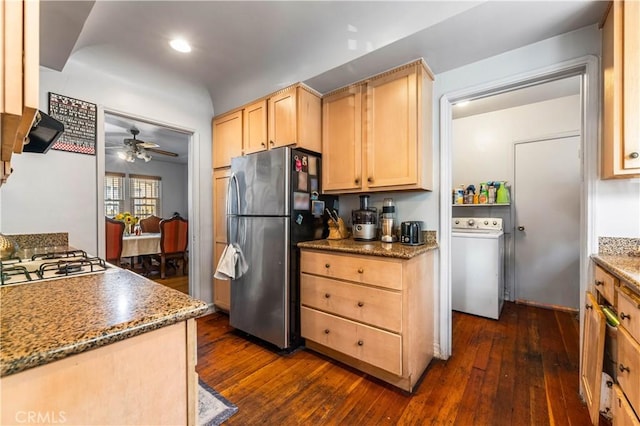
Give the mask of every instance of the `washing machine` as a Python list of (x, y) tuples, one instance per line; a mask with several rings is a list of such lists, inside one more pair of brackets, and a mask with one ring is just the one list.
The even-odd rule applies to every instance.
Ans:
[(452, 310), (494, 319), (499, 319), (504, 300), (504, 243), (503, 220), (499, 218), (460, 217), (452, 219), (452, 244), (451, 248), (452, 292)]

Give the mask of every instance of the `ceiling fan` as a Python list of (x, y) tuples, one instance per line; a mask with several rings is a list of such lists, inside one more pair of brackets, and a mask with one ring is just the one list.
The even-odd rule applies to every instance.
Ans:
[(124, 148), (120, 147), (107, 147), (110, 148), (116, 148), (121, 150), (117, 153), (120, 158), (125, 160), (128, 162), (134, 162), (136, 158), (142, 159), (146, 162), (150, 161), (152, 157), (149, 153), (152, 152), (158, 154), (174, 157), (179, 155), (176, 153), (160, 149), (158, 144), (152, 142), (148, 142), (137, 139), (136, 137), (140, 132), (137, 128), (132, 128), (128, 131), (132, 134), (132, 138), (125, 138), (123, 142), (124, 144)]

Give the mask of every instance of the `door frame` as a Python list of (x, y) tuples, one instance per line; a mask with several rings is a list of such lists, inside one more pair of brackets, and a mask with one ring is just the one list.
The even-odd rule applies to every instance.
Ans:
[[(577, 75), (581, 76), (581, 121), (582, 185), (580, 199), (580, 294), (586, 291), (590, 276), (589, 255), (597, 250), (595, 230), (595, 188), (598, 175), (598, 149), (600, 138), (599, 93), (600, 81), (599, 58), (593, 55), (588, 55), (559, 63), (551, 66), (454, 92), (446, 93), (440, 98), (440, 150), (439, 154), (440, 180), (439, 217), (440, 215), (439, 267), (440, 273), (438, 285), (440, 290), (437, 294), (439, 307), (439, 338), (435, 352), (444, 360), (451, 356), (452, 336), (451, 285), (451, 219), (452, 215), (451, 194), (447, 188), (452, 188), (452, 142), (453, 128), (452, 108), (455, 103), (472, 100)], [(584, 306), (580, 305), (580, 346), (582, 346), (582, 337)]]
[[(96, 172), (97, 194), (102, 194), (104, 186), (105, 166), (106, 157), (105, 148), (105, 114), (115, 115), (140, 121), (160, 127), (167, 128), (188, 135), (188, 191), (188, 218), (190, 231), (189, 252), (189, 295), (195, 298), (200, 298), (200, 269), (196, 266), (200, 264), (200, 219), (199, 172), (196, 160), (200, 157), (198, 140), (200, 136), (195, 130), (164, 122), (159, 121), (116, 109), (99, 106), (98, 110), (96, 159), (97, 163)], [(99, 218), (104, 217), (104, 196), (97, 197), (97, 229), (98, 255), (104, 258), (105, 250), (105, 222)]]

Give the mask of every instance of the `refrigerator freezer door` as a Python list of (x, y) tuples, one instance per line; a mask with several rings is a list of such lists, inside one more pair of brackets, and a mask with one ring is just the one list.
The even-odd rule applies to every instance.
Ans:
[(289, 217), (239, 217), (231, 218), (239, 228), (239, 244), (248, 263), (248, 271), (240, 278), (231, 282), (231, 294), (230, 325), (236, 328), (273, 344), (283, 349), (288, 347), (290, 316), (289, 307), (289, 228)]
[[(236, 176), (238, 183), (238, 191), (231, 186), (231, 214), (253, 216), (288, 216), (290, 199), (290, 174), (289, 170), (291, 149), (287, 148), (280, 148), (272, 150), (260, 152), (232, 159), (231, 172)], [(236, 200), (239, 195), (240, 207), (238, 212)]]

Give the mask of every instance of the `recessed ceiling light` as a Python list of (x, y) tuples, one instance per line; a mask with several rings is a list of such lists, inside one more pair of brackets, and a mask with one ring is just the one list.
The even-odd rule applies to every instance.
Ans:
[(172, 48), (178, 51), (183, 53), (187, 53), (191, 51), (191, 47), (187, 41), (183, 39), (174, 39), (169, 42), (169, 43)]

